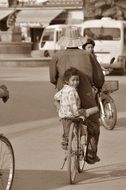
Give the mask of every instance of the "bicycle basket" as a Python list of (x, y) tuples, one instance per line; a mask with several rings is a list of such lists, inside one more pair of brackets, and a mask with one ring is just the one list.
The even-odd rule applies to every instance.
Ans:
[(105, 81), (105, 82), (102, 88), (102, 92), (111, 93), (118, 90), (119, 88), (119, 81)]

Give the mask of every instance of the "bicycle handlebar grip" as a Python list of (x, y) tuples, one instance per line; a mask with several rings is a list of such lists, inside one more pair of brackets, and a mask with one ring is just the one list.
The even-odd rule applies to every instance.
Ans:
[(96, 113), (99, 111), (99, 108), (96, 106), (85, 110), (86, 112), (87, 117)]

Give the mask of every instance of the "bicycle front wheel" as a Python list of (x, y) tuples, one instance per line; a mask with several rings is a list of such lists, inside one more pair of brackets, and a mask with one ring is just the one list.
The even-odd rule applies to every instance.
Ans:
[(104, 101), (103, 99), (103, 104), (104, 112), (104, 114), (105, 112), (104, 117), (100, 118), (102, 119), (102, 123), (105, 128), (109, 130), (115, 129), (113, 128), (115, 127), (117, 120), (117, 111), (114, 101), (105, 99)]
[(70, 127), (69, 136), (68, 151), (68, 159), (67, 157), (68, 163), (68, 175), (70, 184), (74, 184), (75, 182), (76, 175), (77, 171), (77, 137), (76, 130), (74, 126), (74, 123), (72, 123)]
[(0, 136), (0, 190), (10, 190), (13, 182), (15, 167), (15, 163), (14, 152), (12, 146), (10, 142), (5, 136), (1, 135)]

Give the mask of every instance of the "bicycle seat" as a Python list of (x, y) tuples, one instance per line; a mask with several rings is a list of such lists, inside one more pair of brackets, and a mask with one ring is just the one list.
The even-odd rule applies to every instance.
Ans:
[(77, 117), (66, 118), (72, 120), (74, 122), (84, 122), (85, 121), (85, 117), (83, 116), (75, 116)]

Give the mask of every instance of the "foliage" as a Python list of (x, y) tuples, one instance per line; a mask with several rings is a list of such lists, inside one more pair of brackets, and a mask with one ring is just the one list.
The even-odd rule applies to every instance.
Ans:
[(126, 16), (126, 0), (83, 0), (83, 4), (84, 10), (85, 19), (91, 19), (105, 17), (109, 17), (120, 20), (125, 20)]

